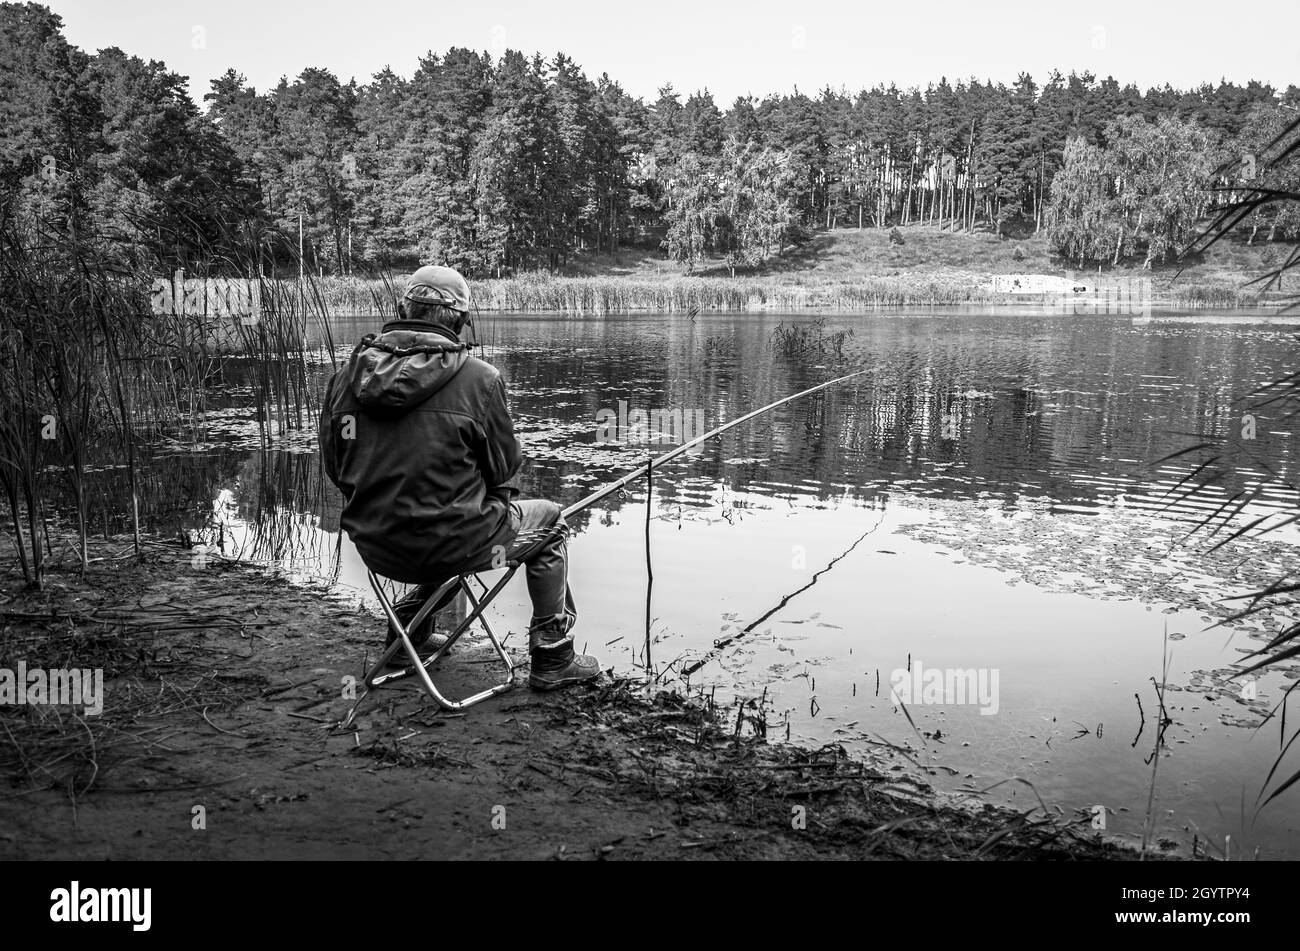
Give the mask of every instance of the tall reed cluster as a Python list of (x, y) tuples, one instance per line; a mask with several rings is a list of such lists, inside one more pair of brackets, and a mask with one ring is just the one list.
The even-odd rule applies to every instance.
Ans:
[(239, 315), (230, 324), (234, 339), (224, 355), (227, 360), (238, 359), (246, 364), (252, 386), (260, 437), (265, 448), (271, 438), (288, 430), (301, 430), (313, 427), (316, 396), (309, 386), (309, 364), (314, 351), (308, 344), (308, 327), (314, 324), (320, 328), (319, 346), (326, 353), (333, 353), (333, 340), (329, 322), (330, 309), (314, 279), (308, 277), (300, 281), (258, 279), (254, 283), (254, 295), (259, 304), (256, 315)]
[(88, 467), (98, 449), (108, 446), (127, 468), (137, 549), (139, 544), (139, 447), (178, 406), (177, 396), (195, 367), (166, 367), (153, 358), (162, 329), (145, 319), (149, 303), (141, 288), (83, 255), (78, 244), (6, 227), (0, 230), (0, 402), (0, 481), (6, 496), (22, 572), (29, 583), (41, 585), (48, 542), (47, 520), (59, 477), (65, 480), (75, 509), (83, 566), (87, 558)]
[[(712, 277), (645, 278), (629, 277), (566, 277), (531, 271), (515, 277), (474, 281), (472, 287), (478, 309), (520, 313), (535, 312), (591, 316), (635, 312), (684, 313), (706, 310), (733, 312), (760, 311), (795, 311), (808, 308), (853, 309), (912, 304), (953, 304), (991, 302), (998, 298), (975, 282), (949, 278), (865, 278), (853, 281)], [(379, 282), (352, 278), (337, 279), (327, 277), (320, 280), (323, 295), (335, 312), (367, 313), (366, 307), (382, 306), (378, 313), (390, 314), (391, 289)]]
[(768, 347), (775, 354), (788, 357), (808, 357), (819, 359), (843, 360), (845, 343), (854, 335), (852, 329), (828, 330), (824, 316), (810, 322), (788, 325), (783, 321), (777, 325), (769, 336)]
[[(85, 566), (94, 471), (124, 468), (129, 497), (126, 505), (136, 552), (140, 553), (142, 473), (150, 445), (165, 435), (198, 437), (215, 392), (241, 376), (251, 390), (263, 446), (286, 430), (312, 428), (316, 396), (309, 388), (307, 326), (314, 319), (323, 326), (322, 347), (332, 352), (325, 299), (312, 281), (263, 280), (252, 267), (224, 258), (161, 278), (162, 268), (134, 267), (128, 272), (107, 265), (101, 250), (58, 231), (0, 223), (0, 477), (22, 572), (29, 585), (42, 586), (49, 547), (49, 520), (67, 513), (76, 521), (81, 565)], [(209, 280), (207, 273), (237, 274), (244, 310), (231, 314), (227, 300), (218, 306), (210, 289), (231, 287), (231, 279)]]

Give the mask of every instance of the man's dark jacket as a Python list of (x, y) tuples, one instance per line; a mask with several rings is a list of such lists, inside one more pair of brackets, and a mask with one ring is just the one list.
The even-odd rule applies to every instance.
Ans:
[(415, 320), (386, 323), (381, 335), (366, 337), (328, 384), (321, 413), (319, 439), (327, 475), (345, 496), (341, 522), (367, 566), (381, 575), (406, 583), (426, 583), (491, 562), (495, 545), (508, 547), (514, 535), (509, 504), (515, 490), (507, 485), (521, 465), (522, 453), (513, 430), (504, 386), (496, 368), (470, 355), (449, 329)]

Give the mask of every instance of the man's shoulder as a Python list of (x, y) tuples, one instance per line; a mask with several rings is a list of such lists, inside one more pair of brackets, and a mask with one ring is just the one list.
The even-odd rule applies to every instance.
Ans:
[(472, 381), (487, 387), (494, 387), (501, 378), (500, 371), (493, 365), (477, 357), (470, 355), (462, 368), (459, 375), (466, 376), (467, 381)]

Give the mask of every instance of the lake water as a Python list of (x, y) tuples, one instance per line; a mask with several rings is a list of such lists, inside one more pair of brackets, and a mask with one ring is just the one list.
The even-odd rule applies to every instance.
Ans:
[[(1297, 672), (1279, 669), (1246, 686), (1224, 675), (1278, 620), (1204, 630), (1231, 607), (1222, 602), (1294, 567), (1294, 533), (1235, 543), (1210, 556), (1188, 530), (1236, 492), (1257, 490), (1242, 519), (1293, 506), (1294, 439), (1280, 419), (1257, 411), (1250, 460), (1231, 469), (1204, 498), (1168, 495), (1194, 464), (1187, 457), (1155, 463), (1207, 433), (1239, 438), (1243, 395), (1293, 369), (1291, 325), (1240, 317), (1156, 315), (1155, 320), (1051, 315), (1006, 309), (828, 316), (826, 328), (852, 330), (842, 357), (777, 355), (768, 344), (776, 325), (812, 321), (806, 315), (656, 315), (588, 320), (482, 315), (478, 326), (486, 357), (501, 369), (529, 458), (522, 476), (528, 494), (569, 503), (668, 447), (596, 441), (601, 411), (676, 410), (709, 428), (843, 372), (866, 368), (865, 375), (759, 418), (656, 471), (649, 514), (653, 575), (650, 663), (660, 682), (732, 698), (763, 698), (769, 737), (871, 755), (891, 745), (906, 750), (910, 772), (955, 795), (1022, 778), (1056, 811), (1095, 816), (1103, 805), (1107, 832), (1140, 838), (1154, 774), (1156, 834), (1187, 846), (1195, 836), (1217, 854), (1231, 835), (1231, 855), (1300, 856), (1300, 785), (1256, 815), (1254, 802), (1279, 746), (1277, 720), (1255, 729)], [(309, 435), (271, 451), (248, 451), (247, 412), (237, 406), (211, 417), (212, 435), (200, 454), (176, 445), (165, 454), (187, 474), (170, 480), (177, 510), (217, 498), (226, 548), (364, 598), (365, 570), (338, 531), (338, 494), (322, 482)], [(645, 670), (646, 486), (642, 483), (574, 519), (571, 578), (580, 612), (577, 642), (622, 674)], [(494, 605), (495, 626), (520, 646), (529, 614), (521, 580)], [(891, 681), (925, 688), (927, 671), (969, 671), (975, 697), (919, 690), (891, 697)], [(348, 318), (332, 328), (341, 358), (373, 322)], [(1027, 807), (1037, 801), (1027, 785), (1011, 781), (985, 796)], [(1161, 671), (1167, 666), (1169, 724), (1155, 761)]]

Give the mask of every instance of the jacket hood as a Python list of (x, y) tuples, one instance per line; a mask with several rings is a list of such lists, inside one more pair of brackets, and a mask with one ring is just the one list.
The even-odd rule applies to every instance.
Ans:
[(401, 414), (423, 402), (447, 384), (469, 360), (469, 347), (431, 325), (416, 322), (385, 325), (381, 335), (368, 334), (353, 352), (347, 367), (350, 390), (362, 406), (379, 412)]

